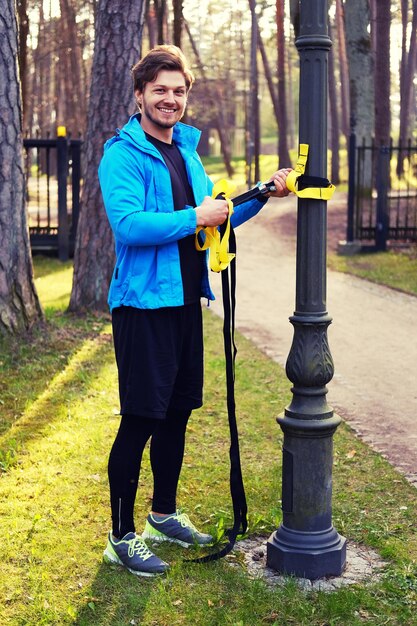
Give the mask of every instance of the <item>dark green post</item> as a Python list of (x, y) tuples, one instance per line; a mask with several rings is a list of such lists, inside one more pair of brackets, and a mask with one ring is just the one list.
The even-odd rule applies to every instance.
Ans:
[[(286, 367), (287, 375), (293, 384), (291, 403), (277, 420), (284, 432), (282, 494), (283, 522), (267, 541), (267, 565), (279, 572), (312, 579), (341, 574), (345, 566), (346, 556), (346, 540), (338, 534), (332, 524), (332, 485), (333, 435), (341, 420), (326, 402), (327, 384), (333, 377), (334, 369), (327, 337), (327, 328), (332, 321), (326, 309), (326, 230), (327, 204), (324, 200), (298, 199), (297, 226), (296, 310), (290, 320), (294, 328), (294, 336)], [(310, 145), (306, 174), (327, 178), (327, 123), (328, 55), (331, 45), (327, 30), (328, 0), (300, 0), (300, 28), (296, 43), (300, 58), (299, 141)]]

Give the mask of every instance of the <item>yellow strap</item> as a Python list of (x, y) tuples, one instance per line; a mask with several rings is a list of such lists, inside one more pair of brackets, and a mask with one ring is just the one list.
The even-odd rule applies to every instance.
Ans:
[(314, 187), (298, 190), (298, 179), (305, 171), (308, 156), (309, 146), (308, 144), (300, 144), (299, 149), (299, 153), (297, 163), (294, 169), (287, 175), (286, 182), (287, 188), (301, 198), (305, 198), (325, 200), (330, 200), (332, 197), (336, 187), (332, 184), (326, 187), (316, 188)]
[[(222, 179), (215, 184), (213, 188), (212, 197), (216, 198), (221, 194), (228, 203), (229, 211), (227, 219), (225, 231), (222, 238), (218, 228), (213, 226), (209, 227), (198, 226), (196, 230), (195, 245), (198, 251), (209, 249), (209, 266), (212, 271), (219, 272), (225, 269), (233, 259), (235, 255), (228, 252), (228, 244), (230, 233), (230, 217), (233, 212), (233, 204), (229, 196), (234, 191), (235, 187), (232, 182)], [(199, 231), (203, 231), (205, 238), (201, 245), (198, 237)]]

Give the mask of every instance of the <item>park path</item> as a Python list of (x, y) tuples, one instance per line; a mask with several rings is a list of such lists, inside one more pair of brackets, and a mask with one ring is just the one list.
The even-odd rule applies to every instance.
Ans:
[[(417, 333), (415, 327), (417, 316), (417, 298), (341, 273), (329, 271), (327, 277), (327, 307), (333, 321), (328, 330), (330, 347), (335, 364), (335, 376), (328, 386), (328, 400), (338, 414), (374, 449), (379, 452), (417, 487)], [(270, 200), (258, 216), (237, 229), (237, 298), (236, 327), (241, 332), (278, 363), (284, 366), (291, 346), (293, 330), (288, 318), (295, 309), (295, 258), (296, 198), (292, 197), (284, 200)], [(334, 247), (338, 238), (344, 238), (344, 197), (335, 197), (334, 204), (329, 203), (329, 248)], [(222, 316), (221, 287), (219, 277), (212, 274), (212, 282), (217, 300), (210, 306), (216, 314)]]

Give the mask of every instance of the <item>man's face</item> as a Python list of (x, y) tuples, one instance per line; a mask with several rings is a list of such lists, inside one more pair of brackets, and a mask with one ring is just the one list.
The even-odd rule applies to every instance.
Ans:
[(137, 89), (135, 93), (140, 106), (142, 115), (141, 124), (145, 131), (152, 135), (157, 137), (167, 129), (171, 129), (183, 116), (185, 110), (187, 99), (187, 90), (184, 76), (181, 72), (175, 71), (161, 70), (158, 74), (153, 82), (146, 83), (142, 93)]

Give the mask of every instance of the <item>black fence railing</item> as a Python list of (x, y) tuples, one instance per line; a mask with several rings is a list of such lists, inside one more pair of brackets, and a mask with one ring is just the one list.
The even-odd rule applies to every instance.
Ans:
[(386, 250), (389, 242), (397, 242), (412, 243), (417, 242), (417, 146), (412, 146), (410, 141), (406, 146), (383, 146), (356, 144), (355, 133), (350, 136), (349, 159), (349, 181), (347, 241), (360, 240), (364, 249)]
[(73, 255), (79, 212), (81, 181), (81, 152), (82, 140), (59, 136), (55, 138), (43, 139), (39, 138), (24, 139), (25, 160), (27, 187), (27, 204), (30, 240), (32, 251), (55, 252), (61, 260), (66, 260)]

